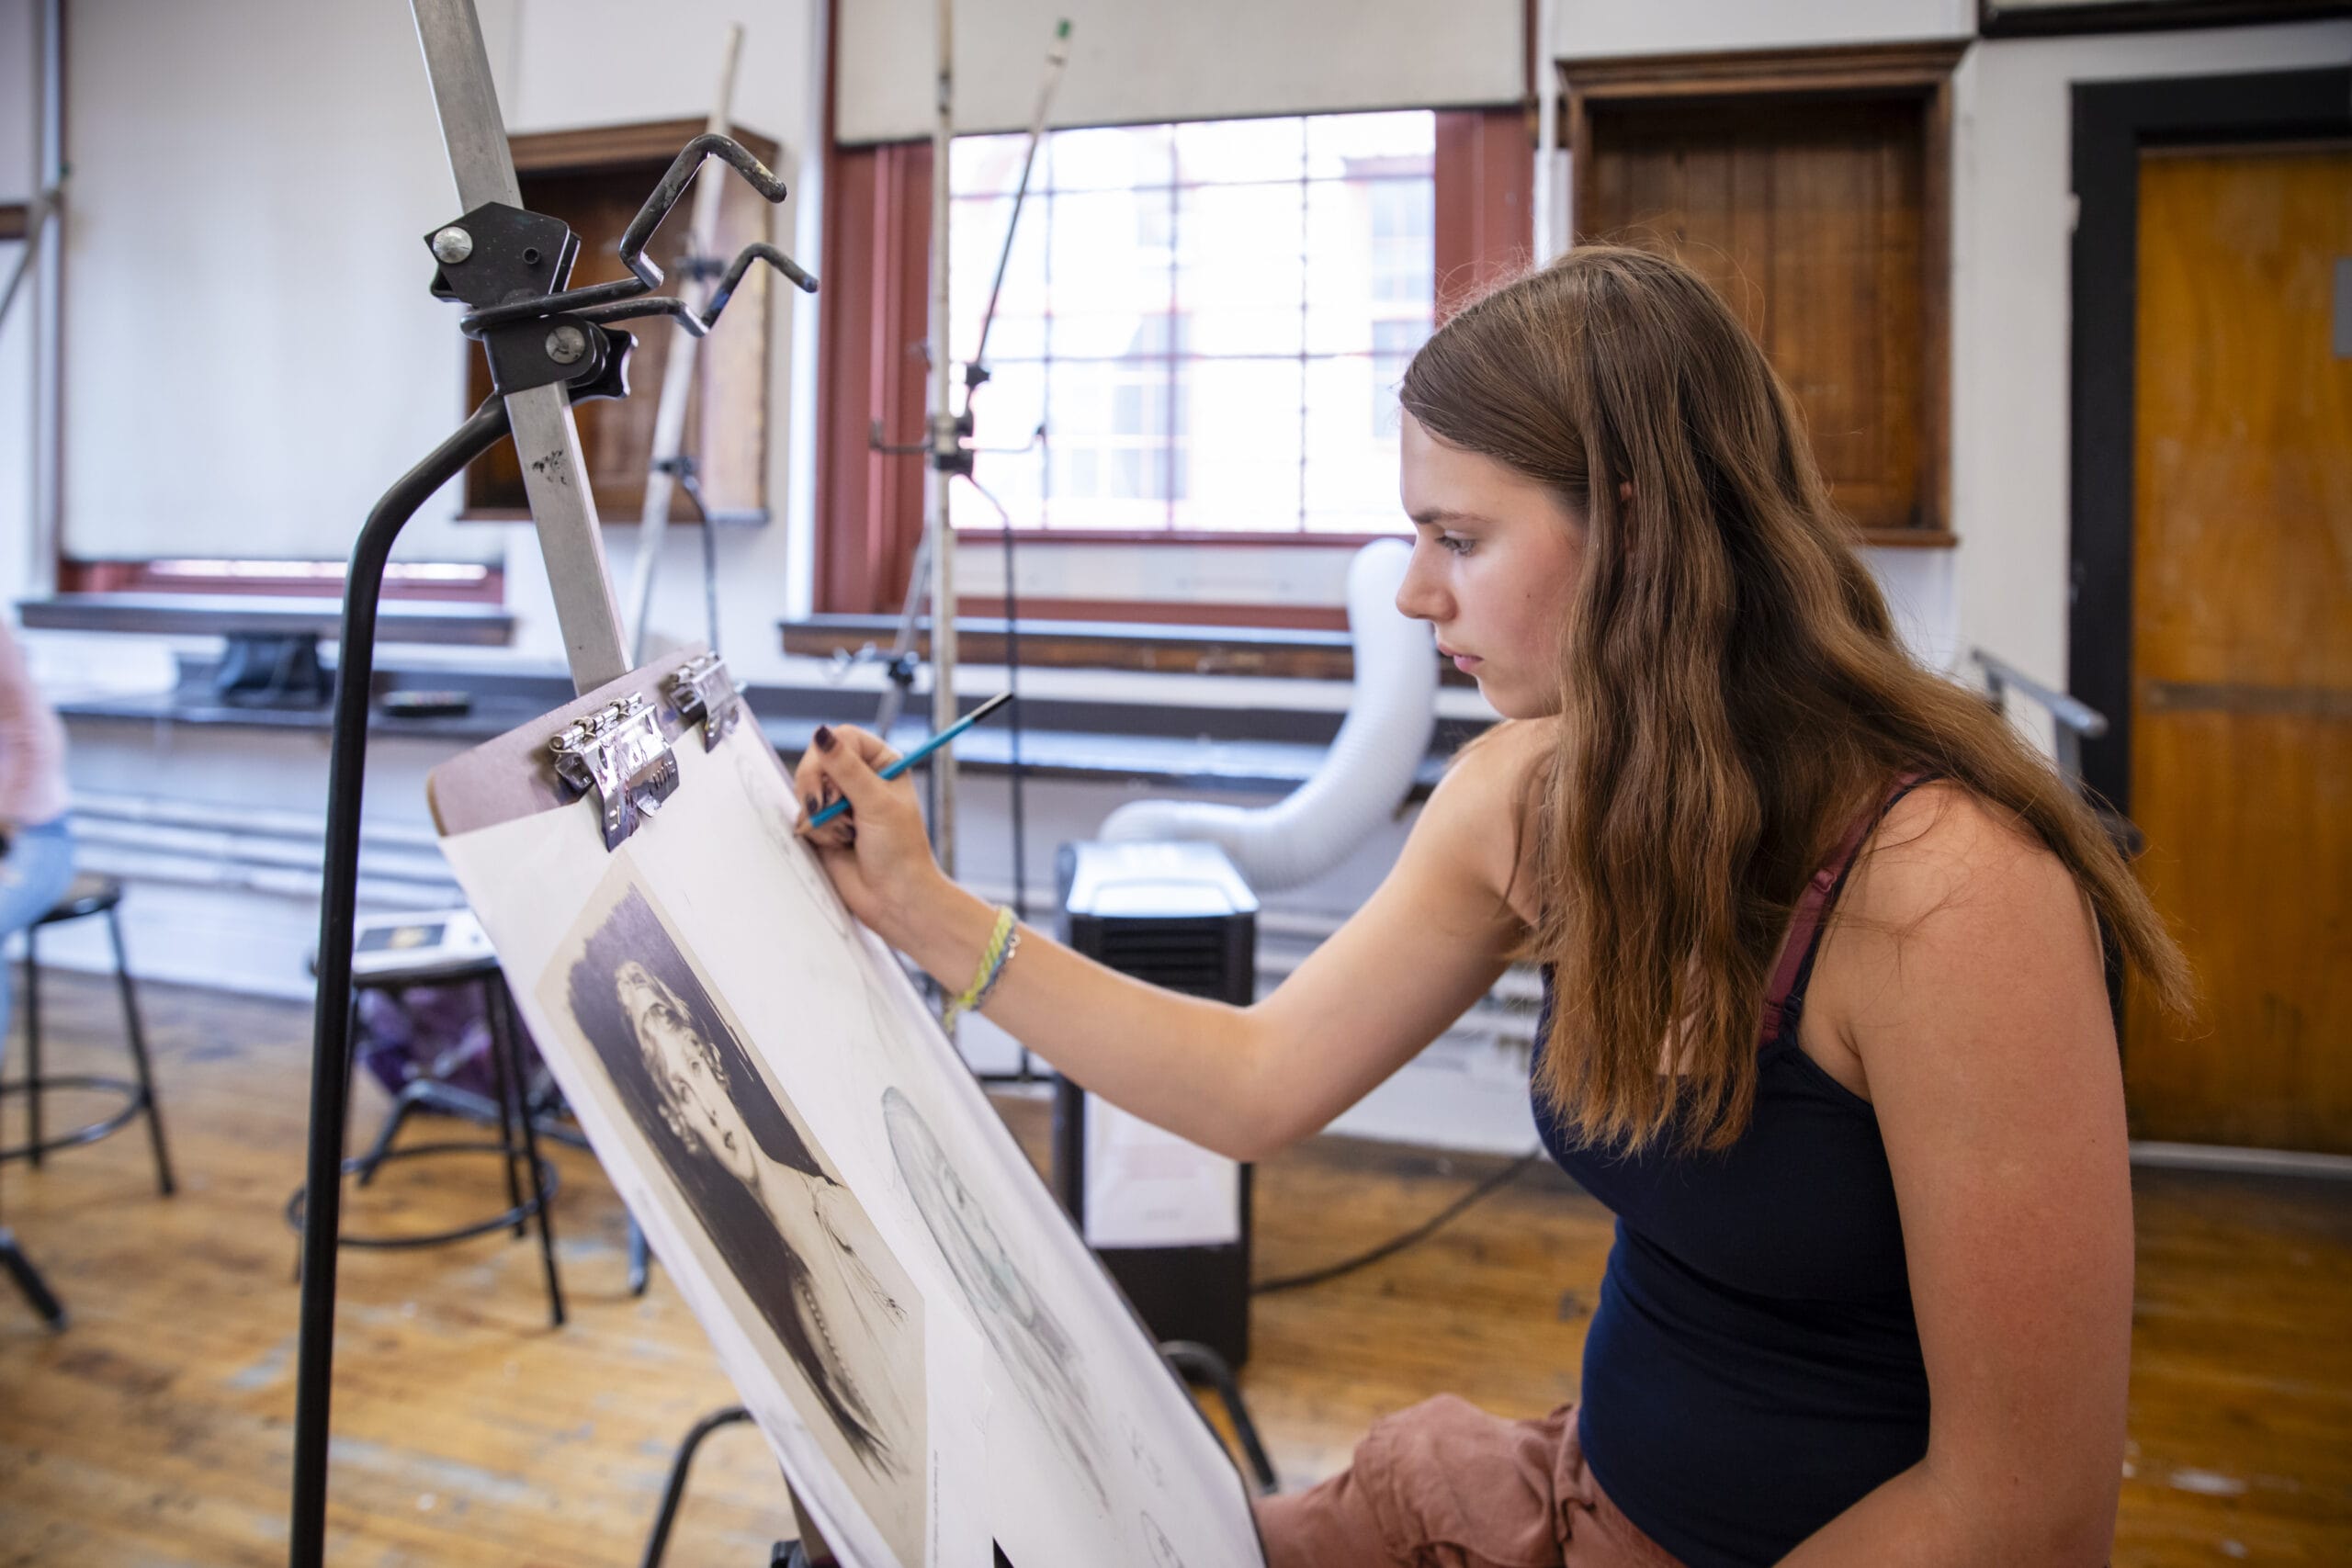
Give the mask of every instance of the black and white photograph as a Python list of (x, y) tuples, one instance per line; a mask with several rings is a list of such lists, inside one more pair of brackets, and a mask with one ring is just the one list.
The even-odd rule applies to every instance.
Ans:
[(821, 1448), (846, 1457), (839, 1476), (888, 1535), (899, 1542), (922, 1540), (927, 1473), (922, 1303), (865, 1211), (764, 1071), (741, 1028), (698, 971), (622, 860), (607, 880), (608, 905), (590, 909), (570, 955), (549, 971), (544, 1001), (590, 1045), (618, 1103), (758, 1323), (763, 1358)]

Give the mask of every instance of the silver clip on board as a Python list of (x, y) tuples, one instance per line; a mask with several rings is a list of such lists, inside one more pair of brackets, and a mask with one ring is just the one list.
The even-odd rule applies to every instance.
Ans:
[(684, 719), (703, 723), (705, 751), (713, 750), (741, 718), (746, 708), (723, 659), (715, 652), (705, 652), (689, 659), (670, 680), (670, 701)]
[(619, 696), (570, 724), (548, 741), (557, 774), (575, 794), (594, 793), (598, 797), (604, 842), (608, 851), (617, 848), (633, 832), (641, 816), (652, 813), (676, 791), (679, 776), (675, 756), (662, 731), (653, 702), (640, 692)]

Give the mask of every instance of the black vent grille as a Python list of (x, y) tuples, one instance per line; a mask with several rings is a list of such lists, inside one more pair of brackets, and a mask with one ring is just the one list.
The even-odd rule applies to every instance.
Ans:
[(1230, 986), (1228, 956), (1230, 921), (1163, 919), (1104, 919), (1098, 925), (1099, 959), (1111, 968), (1159, 986), (1195, 995), (1221, 998)]

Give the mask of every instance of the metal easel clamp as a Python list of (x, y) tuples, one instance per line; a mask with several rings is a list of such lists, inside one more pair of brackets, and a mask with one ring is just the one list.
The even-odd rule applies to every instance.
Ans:
[(673, 675), (670, 694), (672, 704), (685, 721), (702, 723), (706, 752), (714, 750), (743, 716), (744, 703), (722, 657), (715, 652), (705, 652), (688, 660)]
[(573, 790), (598, 796), (605, 847), (615, 850), (634, 832), (642, 816), (651, 814), (676, 791), (680, 778), (675, 754), (662, 732), (656, 705), (642, 693), (630, 693), (572, 722), (549, 741), (558, 777)]

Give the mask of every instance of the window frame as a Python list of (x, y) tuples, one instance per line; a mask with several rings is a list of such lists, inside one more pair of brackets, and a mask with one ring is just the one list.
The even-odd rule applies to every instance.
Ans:
[[(816, 611), (834, 615), (896, 614), (922, 527), (923, 475), (918, 459), (878, 456), (867, 445), (876, 422), (890, 439), (909, 440), (926, 422), (923, 341), (928, 308), (931, 145), (927, 141), (828, 148), (825, 291), (820, 297)], [(1437, 109), (1432, 263), (1438, 321), (1484, 284), (1528, 260), (1534, 144), (1527, 110), (1516, 105), (1505, 109)], [(1332, 629), (1346, 625), (1339, 605), (1023, 597), (1021, 618)], [(1347, 551), (1397, 534), (1014, 528), (1013, 546), (1071, 548), (1203, 546)], [(959, 594), (960, 615), (1002, 615), (1002, 599)], [(981, 528), (963, 540), (967, 547), (988, 548), (1007, 531)]]

